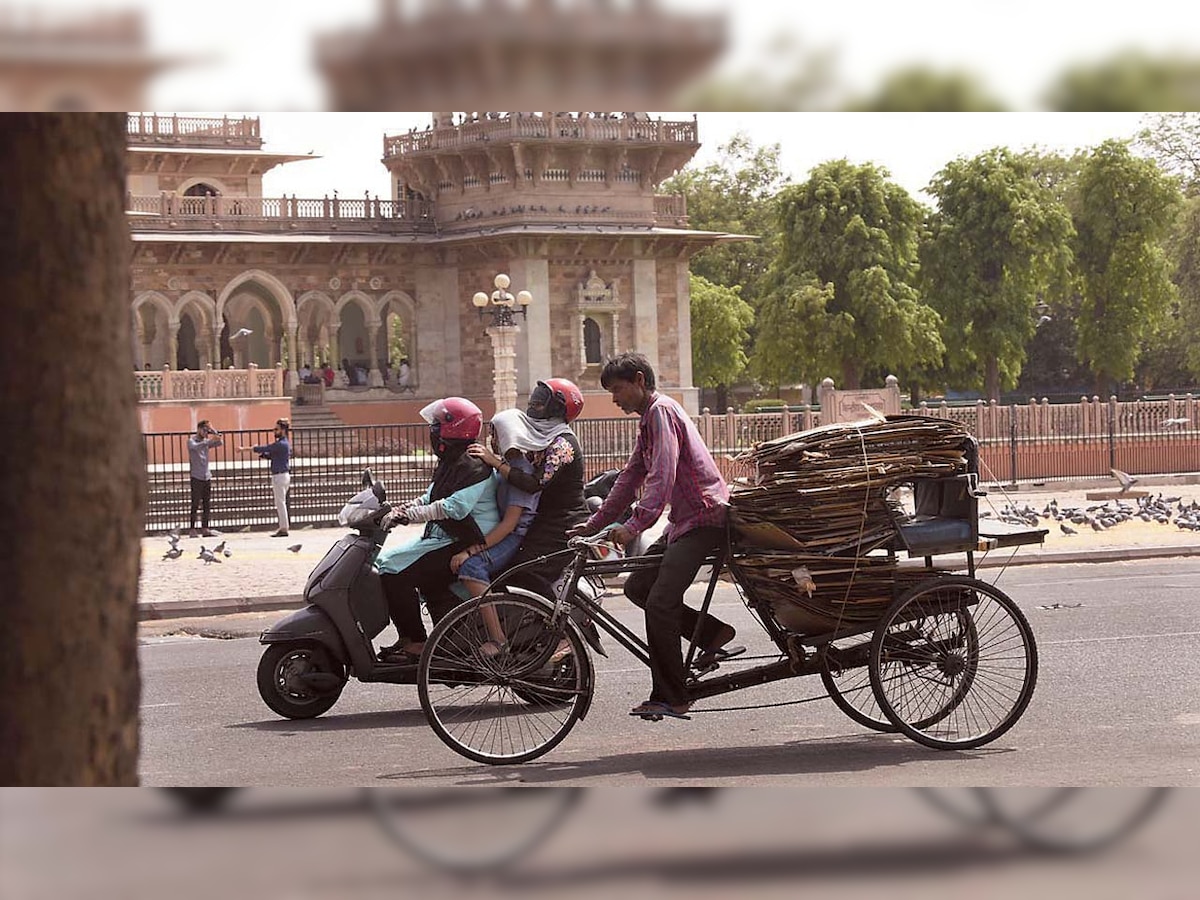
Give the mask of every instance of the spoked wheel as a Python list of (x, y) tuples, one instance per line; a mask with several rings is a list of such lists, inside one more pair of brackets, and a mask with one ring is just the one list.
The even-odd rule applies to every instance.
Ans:
[(934, 749), (968, 749), (985, 745), (1010, 729), (1024, 712), (1037, 682), (1037, 651), (1029, 624), (1014, 602), (1001, 591), (971, 577), (945, 576), (917, 585), (894, 602), (877, 627), (871, 642), (870, 679), (882, 712), (908, 737)]
[(829, 647), (820, 657), (820, 674), (822, 682), (830, 698), (841, 711), (858, 724), (883, 733), (894, 733), (898, 729), (885, 715), (879, 706), (871, 682), (867, 663), (869, 643), (863, 642), (849, 647)]
[[(591, 663), (582, 641), (563, 615), (561, 623), (551, 624), (552, 606), (517, 595), (493, 594), (456, 608), (441, 620), (428, 639), (418, 670), (418, 688), (421, 705), (433, 730), (443, 742), (462, 755), (477, 762), (492, 764), (522, 763), (536, 758), (558, 745), (590, 705), (593, 683)], [(484, 650), (488, 641), (496, 639), (488, 625), (488, 611), (494, 612), (504, 637), (505, 649), (490, 656)]]
[(1104, 849), (1127, 837), (1158, 811), (1169, 792), (1168, 788), (1059, 787), (1055, 788), (997, 788), (984, 792), (995, 821), (1006, 827), (1028, 845), (1041, 850), (1058, 853), (1086, 853)]
[(580, 788), (535, 788), (412, 789), (404, 788), (365, 789), (370, 806), (387, 834), (402, 847), (424, 862), (445, 871), (461, 874), (497, 872), (513, 864), (530, 852), (557, 827), (582, 796)]
[(274, 712), (291, 719), (312, 718), (325, 712), (336, 703), (346, 682), (345, 668), (320, 644), (296, 644), (277, 643), (268, 645), (260, 660), (257, 672), (257, 685), (262, 699)]

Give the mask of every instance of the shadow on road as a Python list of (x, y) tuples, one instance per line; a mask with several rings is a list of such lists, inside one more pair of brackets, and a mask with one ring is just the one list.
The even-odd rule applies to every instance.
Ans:
[(349, 714), (327, 714), (318, 718), (303, 720), (285, 720), (275, 719), (229, 724), (223, 727), (234, 729), (250, 729), (267, 733), (314, 733), (332, 731), (346, 731), (403, 728), (429, 728), (424, 713), (419, 709), (381, 711)]
[(744, 776), (801, 775), (820, 773), (846, 773), (897, 767), (913, 761), (955, 763), (957, 769), (963, 764), (1015, 750), (993, 746), (972, 751), (935, 751), (892, 736), (875, 734), (801, 740), (770, 746), (729, 746), (717, 748), (695, 748), (667, 754), (656, 748), (584, 760), (574, 759), (501, 767), (469, 766), (379, 775), (382, 780), (444, 779), (460, 776), (472, 784), (566, 784), (577, 780), (636, 773), (651, 781), (658, 779), (697, 781)]

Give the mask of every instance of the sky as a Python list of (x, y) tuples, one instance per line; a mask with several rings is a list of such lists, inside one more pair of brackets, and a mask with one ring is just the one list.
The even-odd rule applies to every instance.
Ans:
[[(1141, 0), (1134, 6), (1101, 0), (1086, 3), (1039, 0), (1009, 0), (1004, 4), (940, 0), (855, 0), (851, 4), (798, 0), (656, 0), (663, 7), (723, 15), (731, 41), (721, 67), (723, 71), (771, 70), (774, 65), (823, 52), (833, 56), (839, 81), (852, 88), (867, 90), (887, 71), (914, 62), (975, 72), (1014, 108), (1034, 109), (1042, 87), (1069, 62), (1097, 59), (1122, 49), (1136, 48), (1158, 54), (1200, 54), (1200, 4), (1165, 0)], [(95, 8), (141, 10), (145, 14), (149, 44), (155, 52), (192, 61), (160, 77), (149, 100), (154, 109), (192, 110), (218, 107), (281, 110), (321, 109), (325, 106), (322, 85), (311, 68), (313, 36), (348, 28), (361, 29), (375, 20), (380, 0), (204, 0), (0, 0), (0, 15), (6, 7), (48, 13)], [(607, 0), (612, 6), (625, 7), (633, 0)], [(419, 0), (404, 0), (411, 11)]]
[[(872, 162), (889, 170), (894, 180), (923, 202), (933, 202), (922, 191), (945, 164), (959, 157), (970, 157), (999, 145), (1018, 150), (1035, 147), (1067, 153), (1096, 145), (1108, 138), (1131, 138), (1145, 121), (1143, 115), (1132, 113), (1029, 113), (698, 113), (699, 133), (703, 145), (693, 162), (699, 165), (718, 159), (718, 147), (738, 132), (745, 132), (757, 146), (780, 144), (782, 166), (795, 182), (803, 180), (813, 166), (828, 160), (844, 158), (856, 163)], [(411, 125), (423, 128), (431, 122), (430, 113), (254, 113), (261, 116), (265, 148), (282, 152), (319, 153), (323, 158), (279, 166), (264, 177), (264, 193), (269, 196), (321, 197), (336, 190), (342, 197), (360, 197), (365, 190), (384, 199), (390, 196), (389, 176), (381, 161), (384, 134), (404, 133)], [(692, 118), (688, 113), (662, 113), (664, 118)]]

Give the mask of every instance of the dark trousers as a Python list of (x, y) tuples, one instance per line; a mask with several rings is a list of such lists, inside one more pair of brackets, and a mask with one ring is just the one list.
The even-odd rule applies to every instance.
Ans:
[(207, 530), (209, 526), (211, 486), (212, 481), (190, 478), (190, 509), (189, 528), (194, 530), (196, 526), (197, 512), (199, 507), (201, 511), (201, 528)]
[(457, 578), (450, 570), (450, 560), (459, 549), (456, 544), (428, 552), (398, 574), (381, 574), (381, 580), (391, 619), (397, 630), (400, 640), (423, 642), (428, 636), (421, 614), (420, 600), (423, 595), (434, 625), (460, 601), (450, 588)]
[(669, 544), (662, 537), (649, 548), (648, 554), (664, 553), (662, 563), (657, 570), (646, 569), (631, 573), (625, 584), (624, 593), (634, 603), (645, 610), (647, 641), (649, 647), (652, 689), (649, 699), (675, 705), (687, 703), (687, 695), (681, 637), (690, 640), (700, 622), (698, 645), (705, 649), (715, 649), (723, 632), (732, 627), (708, 613), (701, 619), (699, 611), (683, 604), (684, 594), (694, 579), (704, 559), (721, 544), (726, 530), (722, 527), (696, 528)]

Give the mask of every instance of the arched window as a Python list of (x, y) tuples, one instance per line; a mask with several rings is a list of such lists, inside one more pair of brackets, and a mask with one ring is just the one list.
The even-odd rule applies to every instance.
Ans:
[(194, 197), (219, 196), (220, 192), (217, 188), (211, 185), (202, 182), (191, 185), (184, 192), (184, 196)]
[(599, 326), (591, 317), (583, 319), (583, 334), (585, 353), (585, 361), (588, 365), (599, 364), (602, 360), (601, 335)]

